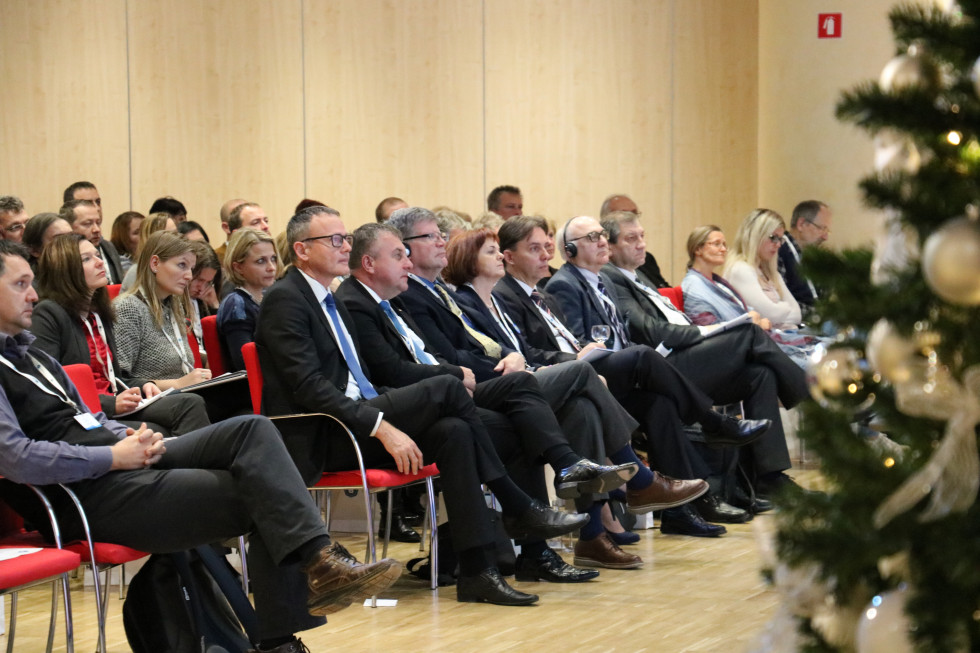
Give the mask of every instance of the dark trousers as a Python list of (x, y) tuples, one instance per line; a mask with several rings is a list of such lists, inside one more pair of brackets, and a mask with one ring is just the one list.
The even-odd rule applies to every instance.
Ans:
[(711, 408), (711, 399), (651, 347), (635, 345), (614, 353), (593, 359), (592, 365), (607, 381), (610, 393), (637, 419), (650, 444), (651, 463), (662, 473), (680, 479), (707, 478), (709, 469), (684, 432), (682, 424), (694, 423)]
[(208, 415), (205, 401), (201, 396), (191, 393), (173, 393), (118, 421), (136, 428), (141, 422), (159, 426), (164, 435), (177, 436), (202, 428), (211, 424)]
[[(505, 469), (477, 412), (476, 407), (459, 380), (449, 375), (428, 379), (404, 388), (391, 389), (367, 402), (383, 412), (384, 419), (411, 437), (422, 452), (425, 464), (436, 463), (440, 471), (440, 481), (449, 519), (453, 522), (453, 541), (457, 551), (489, 545), (494, 541), (492, 526), (488, 520), (480, 484), (506, 476)], [(321, 472), (357, 469), (357, 459), (346, 435), (338, 432), (332, 421), (325, 420), (315, 429), (284, 430), (286, 445), (307, 481), (314, 481)], [(394, 461), (381, 442), (373, 437), (359, 442), (366, 467), (393, 468)]]
[(810, 395), (803, 371), (756, 325), (747, 325), (707, 339), (690, 347), (676, 350), (667, 358), (676, 368), (718, 404), (724, 404), (744, 401), (746, 417), (772, 420), (772, 427), (742, 455), (750, 454), (757, 474), (781, 471), (791, 466), (785, 435), (779, 413), (780, 400), (786, 408), (791, 408)]
[(86, 510), (95, 540), (118, 543), (155, 554), (177, 551), (250, 533), (249, 559), (261, 638), (286, 635), (321, 625), (326, 619), (309, 615), (306, 610), (307, 582), (294, 551), (314, 537), (327, 534), (324, 524), (275, 427), (264, 417), (250, 416), (231, 419), (167, 441), (167, 451), (159, 463), (151, 469), (111, 472), (99, 478), (73, 484)]

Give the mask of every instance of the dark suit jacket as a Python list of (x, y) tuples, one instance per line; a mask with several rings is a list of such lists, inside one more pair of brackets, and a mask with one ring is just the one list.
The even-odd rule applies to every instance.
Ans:
[[(91, 358), (86, 337), (86, 330), (79, 317), (70, 315), (66, 309), (52, 300), (42, 300), (34, 309), (31, 331), (36, 337), (34, 345), (49, 354), (62, 365), (79, 364), (91, 364)], [(113, 371), (122, 382), (131, 387), (141, 387), (151, 380), (123, 376), (113, 354)], [(115, 415), (115, 399), (114, 395), (99, 395), (103, 412), (110, 418)], [(104, 321), (108, 349), (112, 352), (116, 349), (112, 321)]]
[[(528, 343), (536, 348), (548, 350), (560, 350), (560, 344), (552, 332), (551, 328), (534, 303), (524, 290), (512, 276), (508, 274), (498, 282), (494, 289), (494, 293), (504, 305), (508, 313), (522, 331), (523, 336)], [(567, 322), (563, 312), (558, 304), (550, 294), (539, 290), (555, 318), (567, 326)]]
[(787, 288), (800, 305), (811, 306), (815, 303), (815, 297), (806, 279), (799, 271), (799, 264), (791, 249), (790, 242), (802, 256), (802, 248), (789, 233), (785, 233), (787, 242), (783, 243), (778, 252), (778, 263), (779, 271), (782, 275)]
[[(547, 291), (563, 311), (565, 318), (564, 323), (580, 342), (591, 342), (591, 328), (595, 325), (608, 325), (610, 321), (601, 302), (592, 290), (588, 282), (579, 270), (572, 264), (566, 262), (552, 278), (546, 286)], [(600, 275), (611, 296), (614, 296), (609, 281)], [(603, 344), (610, 349), (614, 346), (614, 335)], [(627, 319), (620, 309), (619, 318), (626, 325)]]
[(705, 340), (695, 325), (672, 325), (645, 293), (638, 288), (618, 269), (611, 265), (605, 265), (602, 271), (604, 281), (610, 289), (617, 307), (628, 323), (631, 337), (637, 343), (656, 347), (662, 342), (670, 349), (689, 347)]
[(651, 281), (651, 287), (658, 288), (662, 288), (671, 287), (671, 285), (663, 276), (658, 263), (655, 258), (650, 252), (646, 252), (644, 263), (637, 269)]
[[(353, 319), (369, 378), (387, 386), (402, 387), (431, 377), (450, 374), (462, 380), (463, 374), (460, 367), (443, 361), (441, 365), (429, 365), (417, 363), (399, 334), (378, 303), (354, 277), (350, 277), (341, 284), (336, 293), (337, 298), (341, 300)], [(412, 330), (419, 334), (418, 328), (405, 310), (393, 305), (393, 308)]]
[[(484, 381), (501, 375), (493, 370), (499, 361), (488, 356), (479, 342), (468, 333), (459, 320), (440, 299), (436, 297), (420, 282), (410, 278), (408, 290), (394, 299), (392, 303), (406, 309), (420, 330), (419, 335), (431, 346), (433, 351), (450, 363), (471, 369), (477, 381)], [(503, 347), (502, 357), (514, 351), (511, 347)]]
[[(295, 413), (327, 412), (343, 421), (360, 440), (368, 439), (376, 424), (381, 411), (365, 402), (352, 400), (344, 395), (348, 382), (349, 370), (323, 310), (299, 269), (291, 268), (283, 278), (267, 291), (262, 302), (255, 336), (256, 345), (264, 377), (263, 396), (263, 412), (271, 416)], [(338, 301), (337, 309), (354, 342), (356, 352), (360, 350), (355, 324), (342, 303)]]
[(119, 254), (112, 242), (102, 238), (100, 245), (103, 255), (104, 262), (110, 271), (111, 279), (113, 284), (120, 284), (125, 276), (125, 272), (123, 268)]
[[(467, 286), (462, 286), (457, 291), (458, 303), (470, 318), (477, 329), (486, 334), (502, 345), (506, 345), (511, 342), (509, 338), (498, 325), (492, 314), (474, 290)], [(554, 348), (538, 348), (529, 344), (522, 333), (517, 333), (521, 353), (530, 364), (535, 367), (551, 365), (576, 359), (575, 354), (568, 354)], [(503, 302), (498, 298), (502, 308), (506, 311)]]

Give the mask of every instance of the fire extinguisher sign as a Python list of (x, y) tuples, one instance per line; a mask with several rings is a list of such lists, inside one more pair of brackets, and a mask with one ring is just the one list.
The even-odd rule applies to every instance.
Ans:
[(842, 28), (842, 13), (822, 13), (818, 15), (818, 38), (822, 39), (829, 38), (841, 38)]

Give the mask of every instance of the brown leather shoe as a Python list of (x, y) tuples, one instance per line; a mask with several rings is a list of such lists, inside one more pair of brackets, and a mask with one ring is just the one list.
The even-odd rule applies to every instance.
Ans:
[(330, 546), (323, 549), (304, 570), (307, 575), (309, 592), (307, 606), (309, 613), (316, 616), (323, 616), (344, 609), (356, 601), (361, 601), (379, 593), (394, 583), (401, 574), (402, 568), (400, 563), (391, 559), (385, 559), (372, 564), (361, 564), (341, 545), (335, 542)]
[(653, 470), (654, 479), (650, 486), (637, 490), (627, 489), (627, 501), (629, 512), (633, 514), (642, 514), (657, 510), (661, 510), (679, 506), (694, 500), (707, 492), (709, 488), (708, 482), (700, 479), (690, 480), (679, 480), (664, 476)]
[(596, 538), (589, 540), (578, 540), (574, 546), (574, 564), (579, 566), (592, 567), (601, 567), (615, 569), (633, 569), (642, 566), (643, 562), (639, 556), (625, 552), (609, 538), (604, 531)]

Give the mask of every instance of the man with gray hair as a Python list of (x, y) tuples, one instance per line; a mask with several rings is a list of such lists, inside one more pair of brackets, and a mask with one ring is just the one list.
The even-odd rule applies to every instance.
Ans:
[[(625, 194), (614, 194), (609, 196), (603, 201), (600, 212), (600, 220), (604, 220), (610, 213), (618, 211), (631, 213), (639, 218), (641, 213), (633, 200)], [(672, 285), (665, 279), (655, 258), (650, 252), (645, 252), (644, 262), (639, 269), (649, 280), (653, 288), (668, 288)]]
[(12, 196), (2, 196), (0, 199), (0, 238), (20, 243), (22, 240), (26, 223), (29, 218), (23, 203), (19, 198)]
[(798, 204), (793, 211), (789, 230), (778, 253), (778, 268), (788, 289), (803, 309), (805, 313), (813, 308), (813, 304), (818, 296), (818, 289), (800, 273), (799, 267), (805, 249), (811, 247), (820, 247), (830, 236), (832, 221), (832, 213), (828, 204), (815, 200), (808, 200)]
[[(348, 273), (352, 239), (337, 211), (317, 205), (295, 214), (286, 227), (295, 265), (264, 295), (254, 338), (265, 379), (262, 401), (263, 410), (272, 415), (326, 412), (342, 420), (358, 441), (366, 466), (394, 468), (413, 475), (424, 465), (437, 462), (460, 565), (457, 600), (519, 606), (534, 603), (539, 597), (515, 590), (501, 577), (493, 552), (494, 533), (479, 484), (487, 483), (503, 507), (503, 524), (512, 537), (545, 539), (580, 528), (588, 519), (555, 511), (528, 496), (506, 473), (462, 381), (447, 374), (395, 389), (378, 386), (369, 379), (370, 370), (363, 361), (358, 331), (348, 311), (328, 289), (335, 278)], [(314, 433), (286, 434), (287, 445), (305, 479), (312, 482), (325, 470), (355, 469), (358, 460), (345, 439)]]

